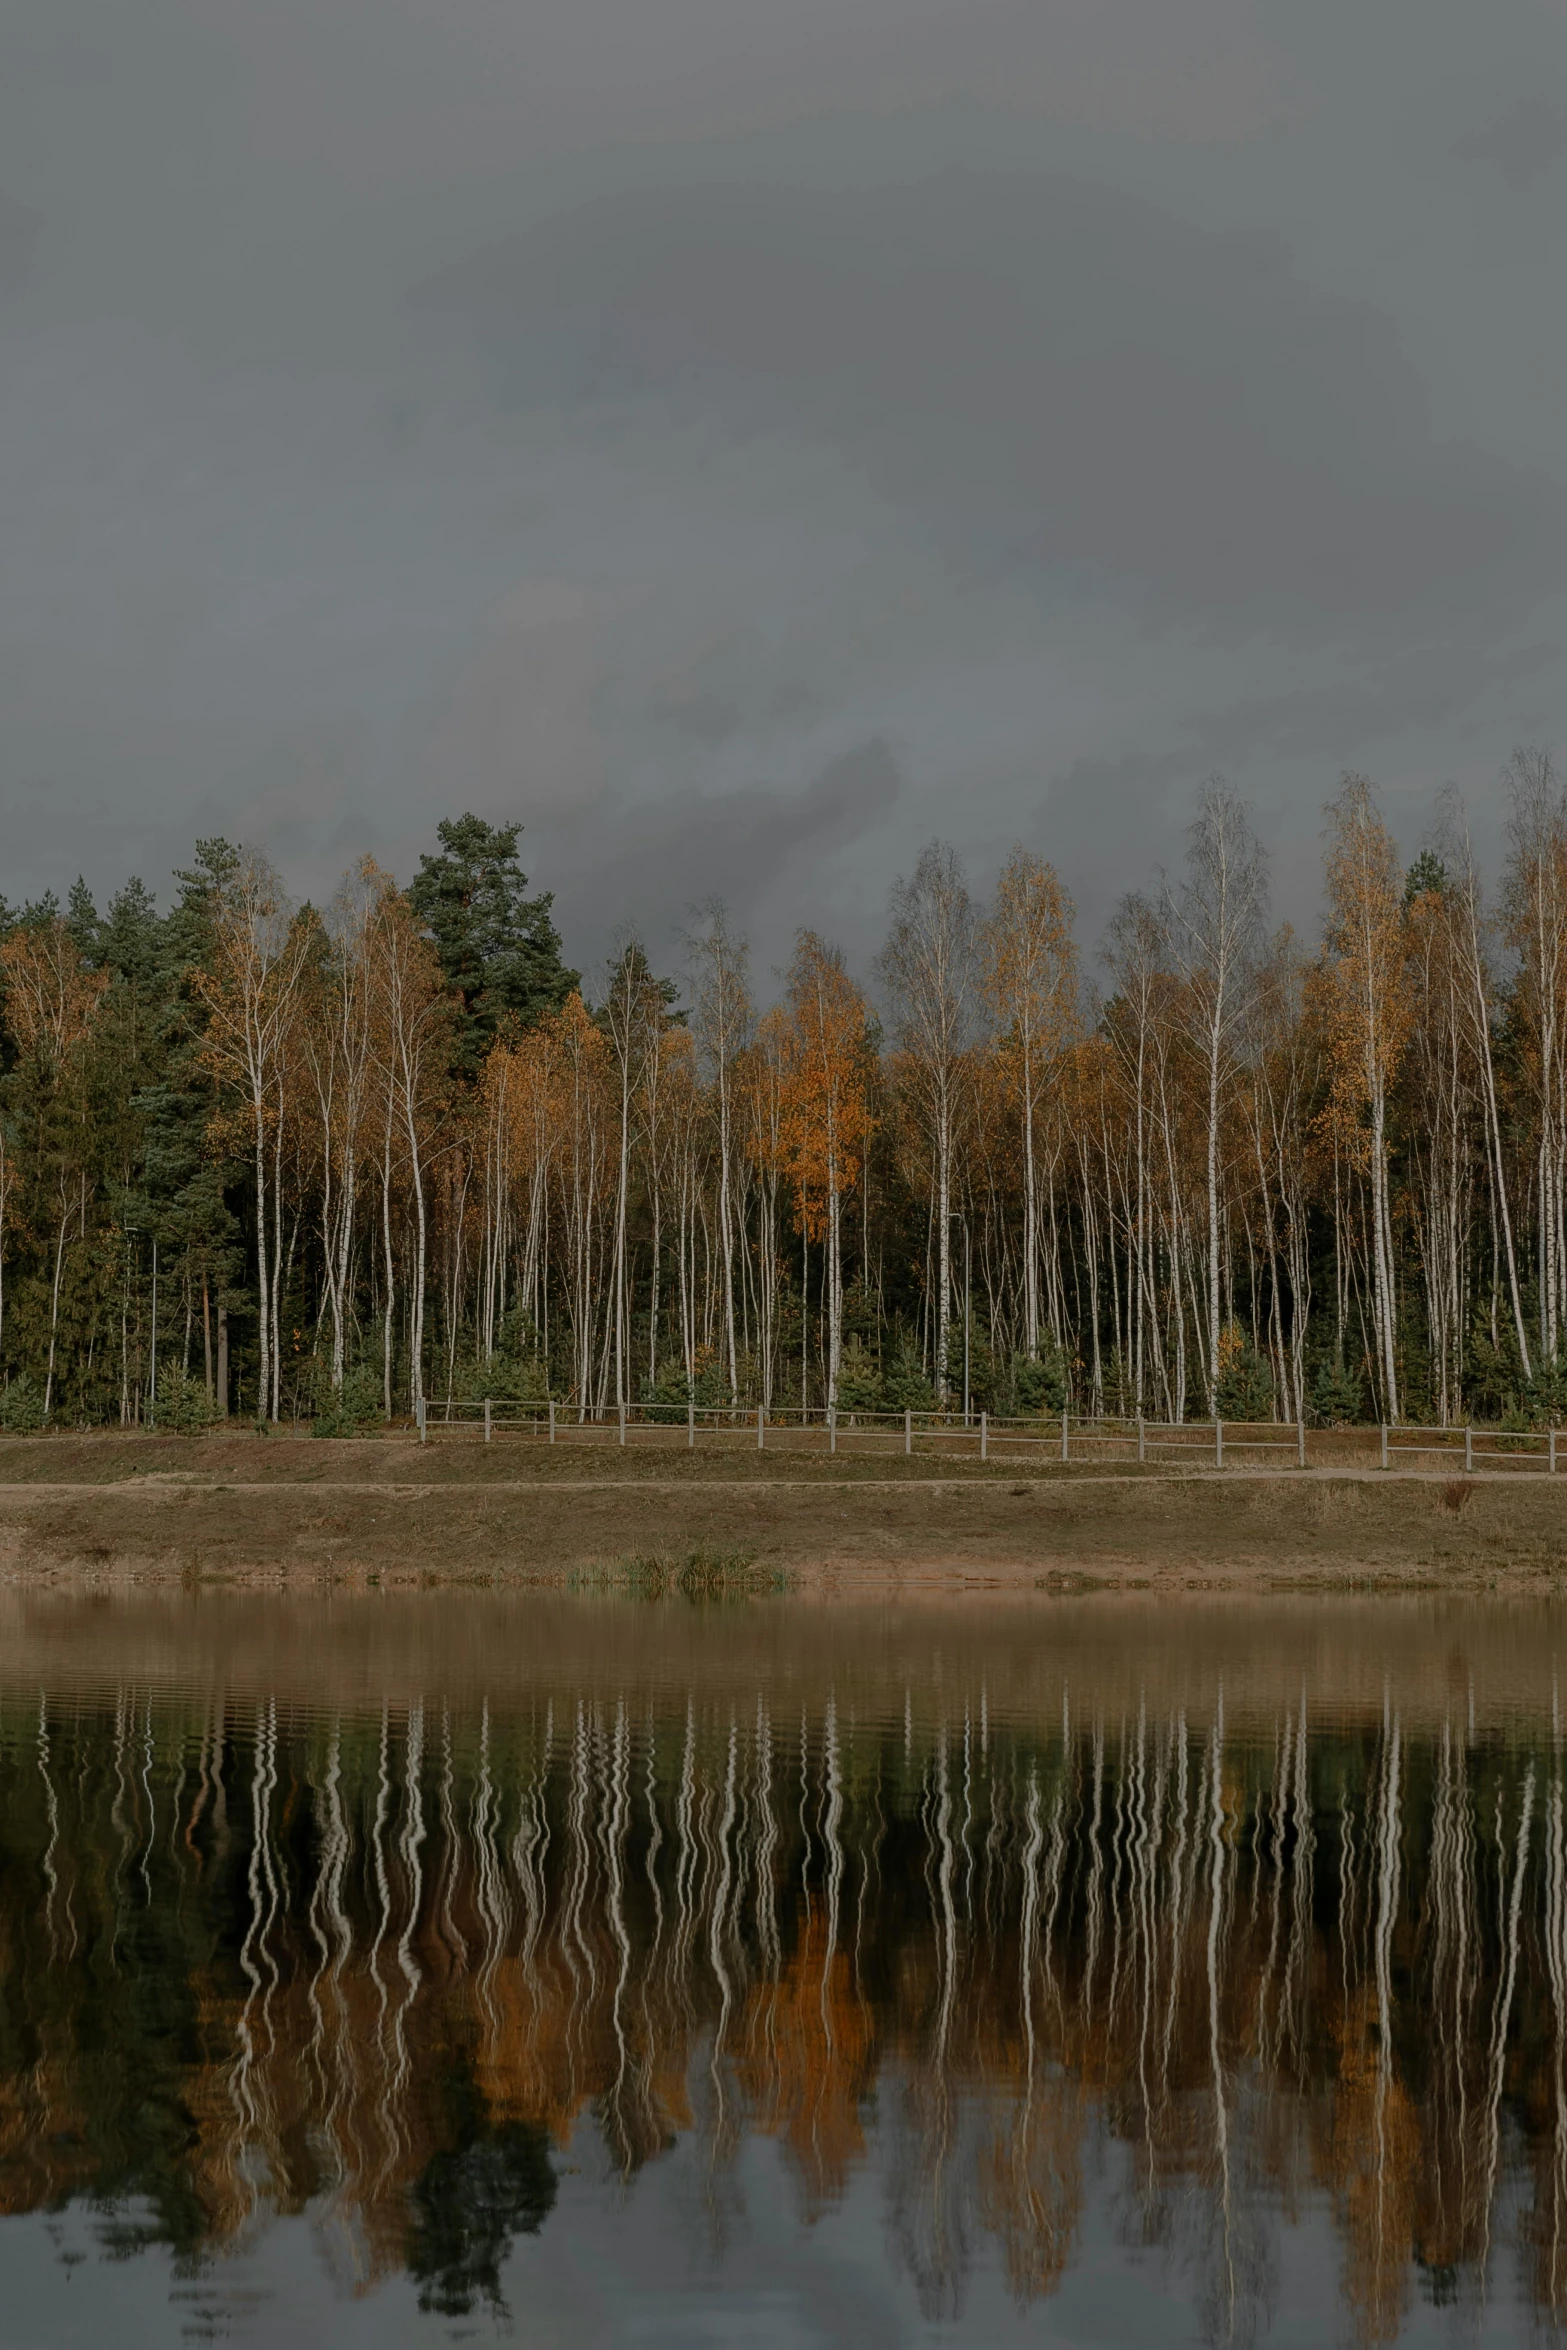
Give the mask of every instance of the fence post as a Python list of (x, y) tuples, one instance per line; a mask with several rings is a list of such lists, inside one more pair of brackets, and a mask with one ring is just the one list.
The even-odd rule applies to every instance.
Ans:
[(484, 1436), (486, 1444), (491, 1441), (492, 1431), (491, 1398), (486, 1397), (484, 1404)]
[(1465, 1432), (1465, 1473), (1472, 1471), (1473, 1461), (1473, 1432), (1472, 1425), (1466, 1425)]
[(830, 1404), (827, 1408), (827, 1417), (830, 1455), (836, 1453), (837, 1418), (835, 1405)]
[(1061, 1441), (1061, 1459), (1064, 1465), (1069, 1460), (1068, 1409), (1064, 1404), (1062, 1412)]
[(906, 1408), (904, 1414), (905, 1456), (912, 1456), (912, 1408)]
[(688, 1386), (688, 1449), (694, 1449), (695, 1443), (695, 1415), (694, 1392)]
[(1306, 1468), (1306, 1424), (1302, 1418), (1298, 1423), (1298, 1464), (1301, 1469)]
[(1556, 1470), (1556, 1428), (1553, 1422), (1548, 1433), (1548, 1474), (1554, 1474)]
[(1389, 1433), (1388, 1424), (1383, 1423), (1380, 1430), (1381, 1450), (1381, 1468), (1387, 1470), (1389, 1463)]
[(1215, 1418), (1216, 1467), (1223, 1469), (1223, 1425), (1222, 1420)]
[(556, 1440), (556, 1411), (555, 1400), (551, 1398), (548, 1405), (548, 1424), (549, 1428), (548, 1441), (552, 1446)]
[(764, 1449), (765, 1408), (759, 1404), (757, 1414), (757, 1447), (760, 1452)]
[(988, 1412), (982, 1409), (980, 1416), (980, 1457), (982, 1462), (988, 1460)]
[(618, 1405), (618, 1437), (619, 1445), (624, 1448), (626, 1441), (626, 1406), (622, 1400)]
[(1140, 1412), (1137, 1419), (1137, 1457), (1139, 1464), (1143, 1464), (1146, 1458), (1145, 1427), (1143, 1416)]

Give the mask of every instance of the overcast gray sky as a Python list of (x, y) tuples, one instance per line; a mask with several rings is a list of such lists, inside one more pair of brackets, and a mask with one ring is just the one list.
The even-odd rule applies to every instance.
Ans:
[(1322, 804), (1346, 765), (1376, 777), (1407, 854), (1450, 777), (1495, 845), (1499, 767), (1517, 740), (1564, 740), (1567, 18), (1553, 0), (1290, 0), (10, 0), (0, 92), (0, 892), (166, 876), (205, 832), (264, 844), (297, 890), (318, 892), (365, 845), (405, 876), (444, 812), (522, 818), (532, 875), (555, 889), (570, 952), (587, 964), (629, 920), (666, 952), (692, 898), (720, 891), (770, 963), (809, 920), (869, 958), (891, 878), (935, 831), (958, 843), (982, 888), (1016, 837), (1057, 861), (1093, 938), (1117, 894), (1178, 853), (1197, 785), (1218, 770), (1254, 800), (1286, 912), (1313, 916)]

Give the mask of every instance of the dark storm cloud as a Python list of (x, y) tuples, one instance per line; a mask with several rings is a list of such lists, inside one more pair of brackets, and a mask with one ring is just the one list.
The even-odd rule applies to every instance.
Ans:
[(1419, 375), (1383, 319), (1304, 285), (1277, 237), (1190, 230), (1144, 201), (1042, 171), (991, 175), (972, 167), (865, 189), (683, 189), (621, 198), (544, 222), (521, 250), (442, 289), (441, 315), (464, 315), (501, 364), (526, 342), (552, 349), (563, 372), (683, 409), (716, 412), (732, 433), (808, 432), (836, 439), (889, 501), (924, 508), (979, 567), (1063, 564), (1223, 611), (1266, 605), (1291, 619), (1384, 612), (1515, 571), (1534, 589), (1567, 519), (1557, 490), (1475, 447), (1435, 448)]
[(636, 928), (663, 967), (699, 900), (717, 894), (740, 924), (752, 926), (784, 951), (791, 928), (808, 925), (822, 893), (819, 882), (839, 855), (893, 813), (902, 783), (890, 746), (873, 739), (836, 757), (801, 792), (783, 793), (763, 785), (717, 799), (668, 795), (620, 815), (603, 831), (592, 819), (546, 822), (538, 836), (550, 878), (558, 880), (557, 915), (572, 935), (591, 938), (607, 904), (635, 911)]
[(224, 11), (190, 0), (16, 0), (0, 94), (0, 728), (6, 895), (180, 863), (201, 831), (259, 838), (313, 891), (365, 844), (403, 872), (450, 809), (523, 817), (534, 876), (557, 889), (573, 958), (590, 966), (625, 921), (671, 937), (690, 902), (717, 888), (752, 921), (763, 966), (810, 920), (871, 951), (890, 879), (932, 830), (957, 839), (982, 882), (1019, 834), (1058, 858), (1093, 929), (1119, 890), (1177, 852), (1195, 784), (1218, 767), (1252, 795), (1279, 853), (1281, 901), (1309, 917), (1322, 801), (1346, 763), (1377, 773), (1408, 844), (1449, 774), (1495, 833), (1495, 770), (1515, 738), (1563, 735), (1562, 197), (1567, 186), (1567, 31), (1525, 2), (1290, 10), (1232, 0), (796, 0), (785, 10), (752, 0), (292, 0)]

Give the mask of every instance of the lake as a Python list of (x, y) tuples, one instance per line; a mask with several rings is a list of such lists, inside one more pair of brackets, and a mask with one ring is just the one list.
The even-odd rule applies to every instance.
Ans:
[(1567, 1616), (1547, 1605), (1324, 1598), (1158, 1605), (1103, 1597), (884, 1604), (457, 1591), (304, 1598), (208, 1591), (97, 1598), (0, 1596), (0, 2254), (7, 2344), (414, 2344), (510, 2334), (530, 2345), (1097, 2343), (1536, 2340), (1567, 2308), (1567, 1835), (1559, 1679)]

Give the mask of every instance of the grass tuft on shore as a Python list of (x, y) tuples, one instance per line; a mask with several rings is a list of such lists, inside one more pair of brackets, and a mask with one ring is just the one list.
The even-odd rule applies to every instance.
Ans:
[(742, 1600), (786, 1594), (796, 1586), (797, 1577), (785, 1570), (762, 1567), (748, 1551), (716, 1549), (700, 1546), (678, 1555), (639, 1553), (597, 1567), (579, 1571), (569, 1578), (568, 1588), (579, 1591), (604, 1590), (654, 1601), (679, 1598), (691, 1603)]

